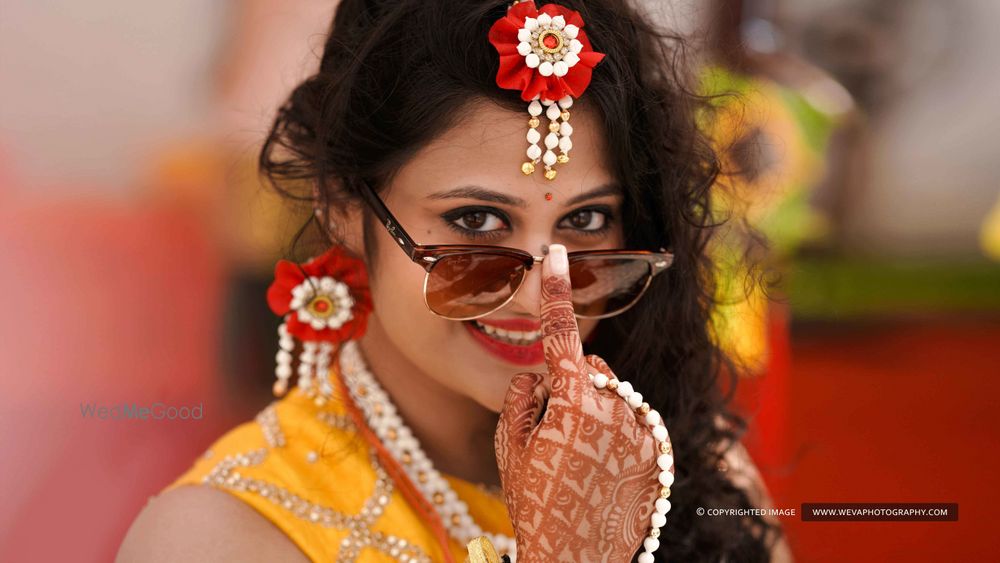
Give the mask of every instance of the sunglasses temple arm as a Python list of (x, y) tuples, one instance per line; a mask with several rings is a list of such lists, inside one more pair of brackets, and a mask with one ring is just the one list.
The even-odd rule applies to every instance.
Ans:
[(402, 227), (384, 203), (367, 182), (363, 182), (363, 187), (361, 191), (363, 197), (380, 222), (396, 242), (411, 259), (416, 261), (415, 253), (417, 245)]

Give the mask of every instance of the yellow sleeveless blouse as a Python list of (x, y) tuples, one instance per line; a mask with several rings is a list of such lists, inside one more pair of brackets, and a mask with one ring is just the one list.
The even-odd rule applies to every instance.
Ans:
[[(226, 491), (254, 508), (283, 531), (313, 562), (443, 561), (441, 548), (431, 530), (402, 496), (363, 437), (359, 433), (338, 394), (321, 407), (297, 387), (262, 410), (253, 421), (241, 424), (218, 439), (184, 474), (166, 488), (164, 492), (183, 485), (206, 484)], [(503, 498), (458, 477), (442, 474), (459, 498), (468, 505), (470, 515), (485, 531), (514, 536)], [(450, 538), (450, 548), (455, 561), (466, 561), (468, 547)]]

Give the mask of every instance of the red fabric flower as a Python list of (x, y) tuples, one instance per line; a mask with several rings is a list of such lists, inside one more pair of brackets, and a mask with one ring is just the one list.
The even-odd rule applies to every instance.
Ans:
[[(497, 20), (491, 28), (488, 37), (500, 55), (500, 66), (496, 80), (500, 88), (520, 90), (523, 101), (530, 101), (537, 95), (544, 99), (556, 101), (566, 96), (580, 97), (590, 83), (593, 67), (603, 59), (605, 55), (594, 51), (583, 29), (584, 21), (578, 12), (556, 4), (546, 4), (538, 11), (533, 1), (523, 1), (511, 7), (504, 18)], [(562, 61), (564, 67), (546, 75), (548, 68), (544, 68), (547, 54), (555, 58), (549, 65)], [(542, 24), (547, 18), (555, 22), (557, 16), (561, 18), (555, 25), (537, 25), (542, 14)], [(531, 60), (539, 55), (543, 58), (537, 65), (531, 65), (539, 59)]]
[(341, 248), (335, 246), (322, 255), (311, 260), (300, 267), (292, 261), (280, 260), (275, 267), (275, 278), (267, 292), (267, 301), (272, 311), (279, 316), (287, 315), (287, 329), (290, 334), (303, 341), (324, 341), (336, 343), (361, 337), (366, 330), (368, 314), (372, 311), (372, 306), (367, 274), (364, 263), (345, 254)]

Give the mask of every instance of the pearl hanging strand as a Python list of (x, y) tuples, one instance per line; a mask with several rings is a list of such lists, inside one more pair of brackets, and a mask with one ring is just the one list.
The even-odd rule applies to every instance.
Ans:
[[(529, 105), (528, 110), (530, 117), (528, 123), (529, 127), (526, 137), (529, 144), (526, 154), (528, 160), (522, 164), (522, 172), (526, 175), (532, 174), (539, 160), (544, 164), (545, 174), (545, 179), (552, 180), (556, 177), (557, 173), (554, 167), (557, 163), (563, 164), (569, 161), (569, 151), (572, 147), (570, 136), (572, 132), (572, 127), (568, 122), (570, 115), (569, 109), (573, 103), (572, 97), (568, 95), (558, 101), (550, 100), (541, 100), (536, 96)], [(549, 122), (548, 133), (544, 138), (545, 152), (538, 144), (542, 137), (538, 129), (540, 122), (539, 116), (544, 112)], [(556, 154), (555, 149), (560, 150), (560, 154)]]
[(668, 432), (659, 413), (643, 400), (641, 393), (635, 391), (629, 382), (611, 378), (601, 373), (589, 374), (591, 382), (598, 389), (608, 389), (615, 392), (624, 399), (627, 403), (651, 429), (658, 453), (657, 464), (660, 470), (658, 480), (661, 486), (650, 521), (650, 531), (643, 543), (643, 552), (639, 555), (638, 563), (654, 563), (653, 553), (659, 548), (660, 529), (666, 524), (666, 513), (672, 508), (669, 499), (671, 486), (674, 480), (672, 447)]

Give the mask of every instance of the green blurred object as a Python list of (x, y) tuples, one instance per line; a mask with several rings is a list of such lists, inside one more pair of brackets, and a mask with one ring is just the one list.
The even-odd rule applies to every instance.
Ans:
[(890, 260), (799, 259), (788, 270), (785, 286), (795, 319), (826, 320), (954, 313), (1000, 312), (1000, 265), (982, 260), (962, 260), (940, 261), (895, 259)]

